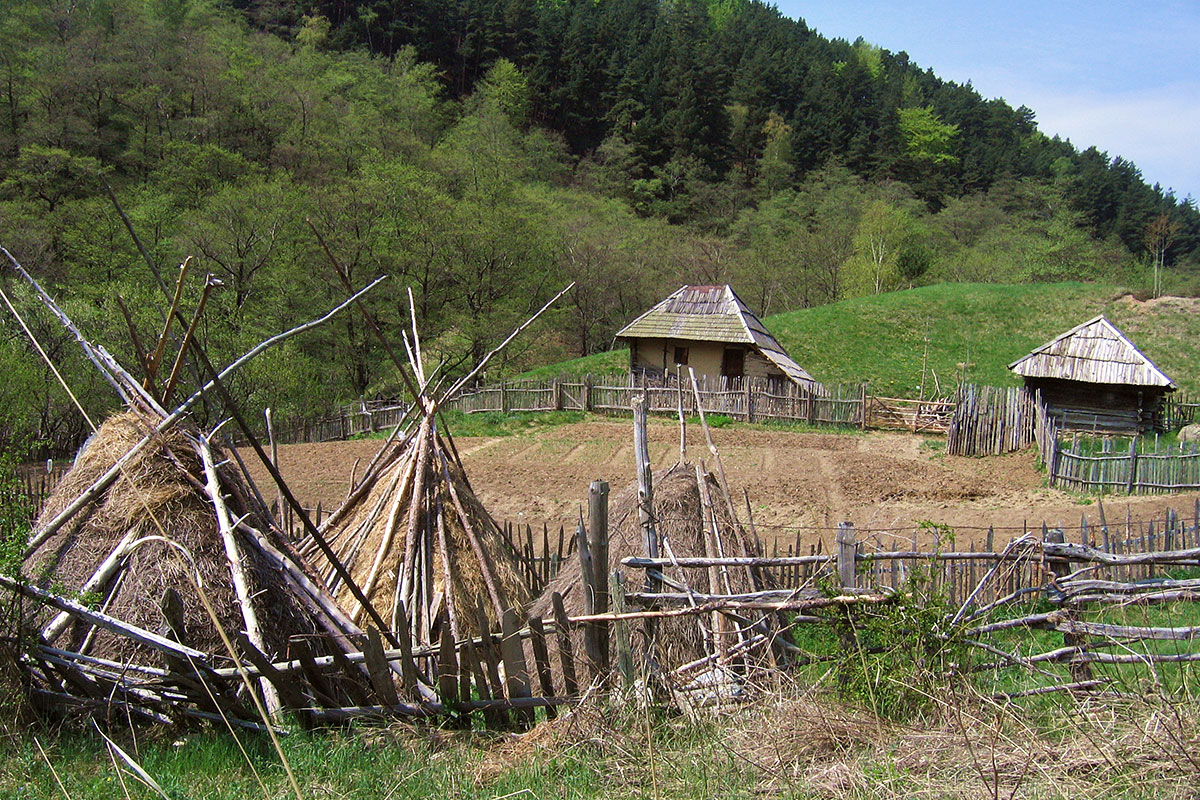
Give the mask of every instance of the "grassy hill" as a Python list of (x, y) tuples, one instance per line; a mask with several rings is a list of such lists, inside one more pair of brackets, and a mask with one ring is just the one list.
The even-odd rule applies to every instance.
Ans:
[[(1139, 302), (1117, 287), (1078, 283), (1053, 284), (943, 284), (843, 301), (839, 303), (770, 316), (764, 321), (796, 361), (825, 383), (868, 381), (876, 394), (916, 397), (921, 385), (923, 360), (926, 368), (926, 397), (940, 386), (944, 395), (960, 380), (993, 385), (1015, 384), (1007, 365), (1049, 339), (1103, 312), (1185, 391), (1200, 391), (1200, 300), (1169, 298)], [(619, 350), (547, 366), (524, 375), (530, 377), (623, 370), (627, 363), (627, 351)]]

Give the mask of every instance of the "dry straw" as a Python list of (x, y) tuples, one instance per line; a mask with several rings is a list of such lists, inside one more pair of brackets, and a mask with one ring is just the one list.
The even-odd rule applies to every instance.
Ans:
[[(493, 621), (509, 608), (522, 611), (530, 600), (515, 553), (471, 488), (464, 471), (438, 433), (431, 417), (426, 416), (411, 434), (392, 445), (362, 482), (370, 488), (335, 513), (334, 524), (323, 531), (332, 548), (374, 607), (398, 629), (402, 612), (412, 620), (414, 642), (427, 643), (436, 639), (435, 632), (444, 611), (456, 637), (479, 634), (478, 609), (482, 603)], [(357, 623), (366, 615), (345, 584), (334, 577), (330, 562), (310, 549), (310, 564), (326, 577), (335, 597)]]
[[(124, 467), (121, 477), (67, 524), (42, 543), (27, 560), (25, 570), (40, 586), (76, 594), (124, 539), (154, 536), (169, 538), (191, 553), (222, 627), (235, 632), (244, 628), (214, 507), (204, 491), (204, 470), (190, 435), (178, 428), (156, 434), (152, 445), (141, 449)], [(186, 644), (210, 654), (223, 652), (221, 640), (201, 602), (187, 565), (174, 547), (162, 541), (148, 541), (132, 551), (112, 578), (82, 598), (98, 604), (110, 615), (148, 631), (164, 631), (163, 600), (174, 589), (182, 601)], [(154, 428), (148, 420), (132, 412), (114, 415), (97, 430), (48, 500), (36, 526), (54, 517)], [(290, 636), (315, 634), (317, 627), (286, 586), (281, 576), (251, 547), (243, 555), (254, 610), (260, 620), (268, 655), (283, 656)], [(73, 621), (54, 643), (60, 647), (120, 662), (153, 663), (157, 656), (134, 641)], [(239, 474), (225, 465), (218, 467), (222, 485), (244, 504), (249, 493)], [(271, 528), (249, 508), (242, 508), (245, 521), (262, 532)]]
[[(687, 464), (678, 464), (653, 475), (654, 497), (653, 514), (659, 536), (676, 558), (703, 558), (714, 549), (711, 534), (714, 529), (720, 538), (720, 548), (727, 556), (742, 556), (754, 551), (755, 544), (749, 540), (722, 498), (716, 479), (710, 474), (703, 475), (712, 501), (710, 507), (703, 503), (696, 468)], [(614, 497), (609, 514), (609, 563), (615, 566), (622, 558), (646, 555), (643, 530), (638, 513), (638, 485), (632, 482)], [(699, 616), (664, 620), (658, 627), (656, 635), (660, 648), (660, 664), (663, 668), (680, 665), (709, 654), (712, 633)], [(756, 583), (746, 569), (706, 570), (672, 568), (663, 569), (664, 577), (678, 585), (685, 585), (698, 594), (749, 593), (762, 588), (762, 577), (755, 574)], [(585, 604), (581, 589), (581, 565), (574, 558), (566, 564), (530, 609), (531, 615), (547, 617), (552, 615), (552, 594), (561, 593), (569, 617), (585, 614)], [(725, 643), (730, 646), (737, 644), (735, 639)], [(634, 652), (644, 650), (635, 645)]]

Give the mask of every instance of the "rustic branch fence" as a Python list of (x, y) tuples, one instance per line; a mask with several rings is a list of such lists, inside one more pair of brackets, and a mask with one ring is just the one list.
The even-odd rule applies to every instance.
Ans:
[[(948, 430), (955, 405), (953, 400), (919, 400), (868, 395), (865, 383), (827, 385), (819, 392), (810, 392), (794, 384), (750, 378), (707, 380), (702, 377), (699, 381), (700, 406), (706, 414), (724, 415), (740, 421), (798, 423), (816, 426), (870, 427), (942, 434)], [(676, 414), (680, 405), (689, 417), (698, 413), (696, 398), (686, 383), (681, 387), (674, 375), (649, 381), (643, 376), (588, 376), (514, 381), (468, 390), (443, 402), (440, 408), (468, 414), (490, 412), (500, 413), (574, 411), (621, 415), (632, 414), (633, 398), (644, 395), (649, 413)], [(390, 429), (402, 421), (410, 409), (396, 403), (362, 401), (321, 417), (296, 417), (276, 420), (274, 438), (280, 444), (341, 440)]]
[(1035, 441), (1041, 412), (1039, 399), (1023, 387), (998, 387), (963, 385), (957, 392), (947, 433), (947, 452), (954, 455), (996, 455), (1022, 449)]
[(1056, 442), (1048, 463), (1052, 465), (1050, 485), (1087, 492), (1160, 493), (1200, 489), (1200, 445), (1181, 442), (1171, 445), (1160, 445), (1154, 438), (1137, 437), (1127, 440), (1099, 439), (1074, 437), (1070, 441)]
[[(460, 639), (444, 636), (433, 646), (414, 647), (407, 617), (387, 638), (400, 644), (389, 649), (381, 632), (371, 628), (349, 648), (324, 645), (311, 637), (294, 637), (284, 661), (272, 662), (247, 647), (248, 661), (240, 666), (83, 606), (75, 600), (0, 575), (0, 587), (156, 650), (163, 658), (155, 664), (117, 663), (39, 642), (25, 657), (35, 679), (34, 700), (45, 705), (167, 722), (183, 717), (229, 721), (249, 729), (264, 727), (237, 688), (261, 679), (276, 689), (283, 708), (305, 726), (374, 717), (435, 718), (449, 725), (525, 728), (536, 721), (535, 708), (551, 718), (597, 688), (613, 685), (613, 673), (633, 678), (631, 624), (683, 616), (745, 618), (748, 613), (793, 612), (791, 624), (843, 625), (847, 616), (895, 600), (914, 576), (943, 591), (968, 643), (997, 657), (991, 668), (1027, 668), (1034, 663), (1067, 663), (1075, 682), (1030, 691), (1102, 688), (1107, 679), (1091, 679), (1088, 665), (1200, 660), (1190, 643), (1167, 653), (1130, 651), (1131, 643), (1143, 640), (1195, 641), (1200, 629), (1103, 624), (1079, 618), (1075, 609), (1200, 599), (1200, 579), (1177, 571), (1200, 569), (1200, 502), (1187, 520), (1170, 511), (1159, 527), (1153, 522), (1109, 524), (1102, 511), (1097, 526), (1082, 518), (1075, 543), (1060, 530), (1047, 529), (1014, 538), (998, 553), (990, 531), (986, 549), (957, 550), (948, 530), (942, 546), (886, 550), (846, 524), (839, 526), (833, 551), (766, 555), (762, 546), (743, 558), (625, 558), (614, 572), (607, 563), (607, 512), (607, 492), (593, 491), (589, 506), (590, 532), (580, 523), (574, 554), (586, 565), (583, 592), (612, 600), (569, 618), (557, 594), (550, 618), (523, 618), (510, 609), (497, 620), (476, 608), (484, 635)], [(687, 693), (706, 680), (701, 674), (715, 665), (736, 675), (752, 668), (747, 653), (752, 645), (775, 650), (778, 665), (809, 662), (785, 631), (771, 634), (751, 631), (743, 643), (659, 675), (672, 692)], [(698, 594), (661, 583), (626, 579), (622, 570), (644, 570), (653, 576), (666, 569), (754, 568), (771, 577), (770, 588), (746, 594)], [(529, 578), (543, 587), (573, 550), (566, 532), (505, 525), (506, 540), (529, 558)], [(1064, 646), (1030, 657), (1009, 656), (987, 643), (988, 637), (1019, 628), (1046, 628), (1063, 633)], [(1056, 609), (989, 622), (991, 610), (1039, 598), (1049, 599)]]
[[(1044, 587), (1045, 573), (1038, 560), (1004, 555), (1011, 542), (1056, 532), (1062, 533), (1063, 541), (1121, 558), (1170, 551), (1200, 548), (1200, 500), (1195, 501), (1189, 517), (1168, 509), (1161, 519), (1132, 519), (1128, 511), (1123, 519), (1109, 521), (1102, 502), (1099, 507), (1099, 519), (1090, 519), (1083, 513), (1077, 526), (1041, 526), (1015, 529), (953, 529), (930, 525), (888, 529), (856, 528), (851, 523), (836, 530), (793, 529), (790, 536), (774, 536), (769, 546), (758, 539), (755, 565), (782, 591), (807, 590), (826, 584), (839, 574), (836, 533), (853, 532), (858, 586), (897, 591), (918, 571), (954, 605), (965, 600), (990, 568), (1003, 561), (1006, 569), (977, 595), (976, 601), (991, 602), (1013, 593), (1028, 594)], [(521, 566), (525, 582), (534, 596), (542, 592), (575, 551), (575, 538), (560, 525), (556, 533), (547, 525), (505, 522), (499, 527)], [(1162, 577), (1163, 568), (1150, 560), (1112, 568), (1121, 580), (1137, 581)]]

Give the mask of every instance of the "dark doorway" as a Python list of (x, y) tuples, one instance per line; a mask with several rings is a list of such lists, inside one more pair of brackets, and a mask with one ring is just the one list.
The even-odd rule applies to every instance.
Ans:
[(745, 351), (740, 348), (725, 348), (723, 355), (721, 371), (722, 376), (729, 378), (739, 378), (743, 376), (744, 372), (744, 367)]

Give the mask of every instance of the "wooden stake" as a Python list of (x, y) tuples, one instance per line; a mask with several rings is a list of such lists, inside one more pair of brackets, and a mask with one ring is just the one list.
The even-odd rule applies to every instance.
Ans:
[[(207, 481), (206, 491), (215, 511), (233, 585), (245, 627), (246, 636), (253, 647), (261, 652), (266, 652), (264, 641), (252, 600), (242, 561), (242, 557), (224, 501), (209, 442), (201, 437), (197, 443)], [(279, 696), (274, 686), (267, 680), (262, 680), (260, 684), (266, 709), (272, 717), (278, 716), (281, 706)]]
[[(506, 609), (501, 622), (502, 633), (501, 648), (502, 657), (505, 667), (505, 694), (510, 701), (530, 697), (528, 671), (522, 650), (517, 615), (512, 609)], [(518, 711), (518, 718), (526, 724), (532, 724), (534, 717), (532, 707)]]
[(400, 704), (392, 677), (392, 673), (384, 656), (379, 630), (373, 626), (368, 628), (367, 633), (368, 637), (363, 646), (363, 652), (373, 688), (381, 703), (386, 706), (394, 706)]
[(558, 647), (560, 666), (563, 677), (565, 694), (572, 697), (578, 695), (578, 689), (574, 664), (574, 658), (572, 645), (570, 637), (570, 623), (565, 610), (561, 594), (553, 592), (551, 599), (555, 620), (556, 635)]
[[(540, 617), (535, 616), (529, 618), (528, 623), (531, 634), (531, 648), (533, 653), (541, 690), (544, 697), (552, 697), (554, 693), (552, 675), (549, 662), (549, 658), (542, 621)], [(556, 708), (552, 705), (547, 705), (547, 716), (551, 719), (556, 718)]]

